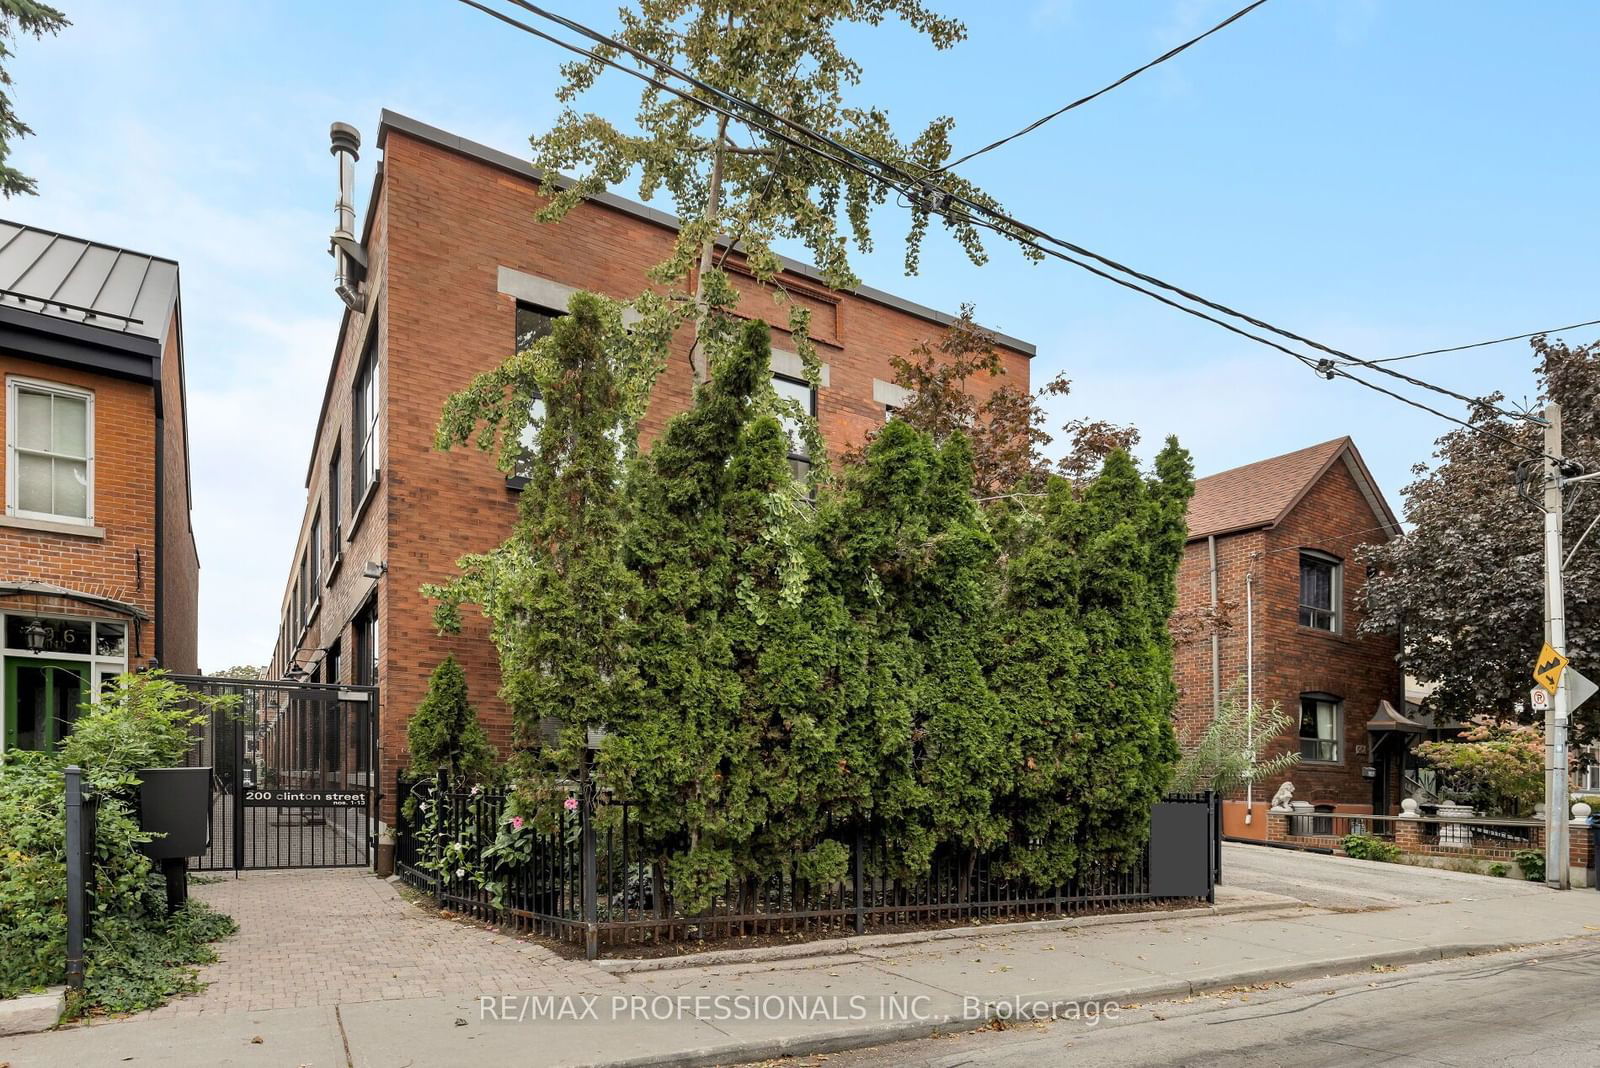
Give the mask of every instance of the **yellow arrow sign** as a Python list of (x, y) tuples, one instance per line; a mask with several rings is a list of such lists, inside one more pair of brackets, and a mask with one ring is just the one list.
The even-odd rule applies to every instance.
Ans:
[(1562, 674), (1569, 662), (1567, 658), (1556, 651), (1550, 644), (1546, 643), (1543, 647), (1536, 662), (1532, 675), (1535, 681), (1553, 695), (1556, 691)]

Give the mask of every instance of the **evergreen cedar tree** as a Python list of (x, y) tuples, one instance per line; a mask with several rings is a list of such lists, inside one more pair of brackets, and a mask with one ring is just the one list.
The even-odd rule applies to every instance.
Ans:
[[(1479, 715), (1543, 724), (1526, 704), (1533, 661), (1543, 643), (1542, 515), (1518, 497), (1513, 476), (1520, 462), (1538, 460), (1543, 428), (1527, 421), (1506, 419), (1484, 406), (1473, 415), (1473, 422), (1502, 440), (1460, 428), (1437, 439), (1434, 466), (1416, 465), (1414, 482), (1405, 489), (1407, 533), (1382, 545), (1368, 548), (1359, 560), (1369, 567), (1368, 610), (1362, 629), (1405, 634), (1407, 671), (1421, 680), (1440, 684), (1426, 704), (1446, 718), (1465, 722)], [(1578, 347), (1538, 336), (1531, 341), (1541, 404), (1553, 400), (1562, 405), (1564, 456), (1600, 471), (1600, 342)], [(1600, 531), (1592, 531), (1565, 569), (1568, 649), (1574, 668), (1600, 679)], [(1600, 514), (1600, 487), (1571, 487), (1564, 522), (1564, 557)], [(1599, 699), (1579, 708), (1573, 715), (1574, 748), (1600, 737)], [(1528, 490), (1538, 495), (1542, 477), (1535, 463)]]
[(771, 391), (769, 327), (759, 322), (733, 327), (712, 362), (712, 378), (644, 456), (631, 447), (640, 407), (616, 381), (649, 382), (607, 343), (623, 336), (615, 305), (581, 293), (547, 339), (453, 400), (440, 429), (440, 445), (515, 439), (535, 382), (543, 402), (518, 532), (495, 552), (464, 560), (460, 577), (427, 591), (440, 599), (439, 623), (458, 627), (462, 604), (477, 604), (492, 623), (520, 751), (514, 759), (520, 811), (547, 811), (576, 773), (586, 727), (605, 726), (596, 774), (603, 787), (632, 803), (631, 822), (686, 912), (790, 864), (807, 880), (842, 878), (855, 828), (872, 824), (892, 851), (869, 859), (873, 870), (910, 876), (942, 850), (969, 863), (979, 849), (1003, 851), (1011, 870), (1051, 883), (1135, 860), (1176, 757), (1169, 630), (1192, 476), (1188, 455), (1170, 441), (1147, 479), (1120, 449), (1109, 454), (1099, 477), (1083, 486), (1048, 475), (1041, 507), (1009, 505), (1001, 524), (976, 502), (971, 443), (958, 431), (939, 441), (900, 419), (887, 424), (836, 480), (806, 489), (787, 470), (788, 441)]
[(8, 199), (23, 194), (36, 195), (36, 180), (24, 174), (7, 163), (14, 142), (33, 133), (32, 129), (15, 113), (9, 91), (13, 81), (3, 65), (13, 59), (12, 42), (27, 35), (40, 40), (47, 34), (54, 36), (71, 24), (62, 12), (33, 0), (0, 0), (0, 194)]
[(411, 770), (414, 775), (430, 775), (442, 770), (455, 783), (477, 783), (494, 779), (497, 767), (496, 754), (469, 701), (465, 672), (451, 654), (432, 671), (428, 692), (407, 725), (407, 741), (412, 760)]

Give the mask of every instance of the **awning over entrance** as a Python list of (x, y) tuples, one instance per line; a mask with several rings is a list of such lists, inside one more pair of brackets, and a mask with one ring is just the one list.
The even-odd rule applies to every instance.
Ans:
[(1418, 734), (1426, 733), (1428, 729), (1425, 725), (1411, 719), (1400, 713), (1386, 700), (1380, 700), (1376, 714), (1367, 724), (1367, 729), (1370, 733), (1395, 732)]
[(0, 583), (0, 598), (6, 597), (29, 596), (54, 597), (105, 610), (140, 621), (148, 621), (149, 615), (140, 606), (111, 598), (42, 582), (25, 581)]

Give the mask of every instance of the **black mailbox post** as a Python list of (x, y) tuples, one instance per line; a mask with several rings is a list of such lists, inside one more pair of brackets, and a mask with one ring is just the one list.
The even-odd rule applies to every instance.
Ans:
[(187, 857), (204, 855), (209, 847), (212, 795), (212, 767), (170, 767), (139, 770), (138, 806), (141, 829), (160, 836), (140, 846), (141, 851), (159, 863), (166, 878), (169, 912), (181, 907), (187, 896)]

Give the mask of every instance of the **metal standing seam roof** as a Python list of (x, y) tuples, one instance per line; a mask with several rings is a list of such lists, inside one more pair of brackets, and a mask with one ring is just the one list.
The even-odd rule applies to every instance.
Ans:
[(0, 219), (0, 307), (14, 307), (125, 334), (163, 341), (178, 292), (177, 262)]

